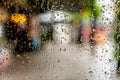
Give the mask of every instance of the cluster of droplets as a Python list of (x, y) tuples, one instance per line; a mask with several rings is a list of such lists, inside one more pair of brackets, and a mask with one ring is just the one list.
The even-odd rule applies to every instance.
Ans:
[[(112, 57), (114, 46), (112, 45), (113, 43), (112, 41), (108, 39), (101, 45), (97, 46), (95, 44), (95, 49), (96, 49), (93, 53), (91, 50), (91, 44), (87, 44), (90, 48), (84, 44), (80, 46), (78, 44), (77, 46), (72, 44), (71, 45), (67, 45), (68, 43), (72, 43), (71, 37), (72, 38), (73, 36), (76, 40), (81, 33), (77, 33), (74, 31), (78, 31), (80, 32), (78, 28), (74, 28), (73, 26), (78, 26), (82, 23), (76, 20), (75, 22), (74, 20), (71, 26), (71, 19), (75, 19), (76, 17), (76, 16), (68, 19), (69, 18), (63, 19), (67, 16), (63, 13), (67, 11), (72, 12), (78, 11), (77, 16), (77, 20), (78, 18), (79, 20), (79, 10), (86, 7), (91, 7), (89, 6), (93, 3), (89, 0), (83, 0), (85, 1), (79, 0), (73, 0), (75, 1), (69, 0), (40, 0), (30, 1), (28, 0), (28, 4), (32, 5), (33, 10), (32, 8), (30, 11), (31, 12), (35, 14), (42, 13), (39, 18), (41, 23), (41, 27), (40, 25), (41, 31), (40, 36), (41, 36), (43, 44), (41, 51), (34, 55), (29, 55), (29, 53), (23, 54), (22, 56), (18, 54), (16, 57), (11, 69), (14, 68), (13, 71), (17, 74), (22, 75), (21, 71), (25, 72), (23, 75), (27, 73), (27, 78), (23, 77), (20, 79), (27, 80), (25, 79), (31, 80), (36, 79), (36, 80), (40, 79), (55, 80), (84, 80), (99, 80), (97, 79), (106, 80), (112, 80), (114, 76), (115, 72), (116, 63), (114, 61)], [(106, 27), (111, 29), (113, 20), (115, 16), (114, 9), (114, 2), (111, 1), (113, 0), (97, 0), (98, 4), (98, 5), (102, 7), (101, 14), (101, 15), (97, 22), (99, 22), (96, 24), (102, 26), (96, 30), (94, 31), (101, 31), (101, 33), (95, 34), (97, 39), (102, 37), (103, 41), (106, 37), (103, 30), (101, 29), (106, 29)], [(8, 29), (8, 35), (11, 35), (11, 38), (16, 38), (16, 31), (15, 33), (17, 27), (14, 28), (13, 32), (11, 31), (10, 30), (12, 26), (17, 26), (15, 25), (10, 26), (9, 24), (11, 24), (9, 21), (6, 29)], [(4, 49), (3, 49), (0, 57), (10, 56), (6, 54), (3, 53), (5, 53)], [(55, 41), (56, 44), (51, 44), (46, 41), (47, 40), (51, 40)], [(89, 31), (90, 30), (85, 28), (83, 32), (83, 33), (87, 34), (85, 30), (88, 30), (88, 34), (90, 33)], [(27, 42), (23, 40), (22, 44), (26, 44)], [(4, 62), (8, 60), (8, 58), (6, 57), (7, 58), (3, 59)], [(51, 10), (50, 12), (46, 12), (47, 10)], [(22, 50), (23, 48), (21, 45), (20, 49)], [(94, 54), (93, 56), (89, 54), (89, 53)], [(34, 76), (30, 74), (32, 74), (37, 74)], [(10, 4), (13, 5), (11, 0)], [(75, 14), (70, 14), (70, 16), (72, 15), (73, 16)], [(24, 34), (24, 32), (21, 32), (21, 34)], [(59, 45), (55, 45), (59, 43), (61, 43)], [(15, 1), (17, 5), (17, 3), (19, 2)], [(29, 11), (30, 10), (26, 9), (27, 12), (27, 10)], [(90, 25), (94, 25), (93, 23)], [(77, 38), (75, 38), (76, 36), (77, 34)], [(61, 10), (61, 12), (58, 11)], [(53, 12), (57, 11), (56, 12), (56, 13)], [(55, 17), (53, 15), (54, 13)], [(37, 78), (34, 77), (38, 76), (37, 77)], [(88, 26), (91, 27), (93, 26)], [(93, 45), (92, 48), (93, 50)], [(91, 57), (91, 56), (92, 56), (92, 60)], [(41, 73), (39, 74), (36, 73)]]

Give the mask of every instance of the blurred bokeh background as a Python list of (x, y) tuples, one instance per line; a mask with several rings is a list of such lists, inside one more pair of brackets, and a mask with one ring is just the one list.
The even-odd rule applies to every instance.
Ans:
[(0, 76), (0, 80), (58, 80), (119, 80), (120, 66), (120, 35), (119, 37), (120, 27), (119, 23), (120, 17), (120, 11), (119, 0), (61, 0), (0, 0)]

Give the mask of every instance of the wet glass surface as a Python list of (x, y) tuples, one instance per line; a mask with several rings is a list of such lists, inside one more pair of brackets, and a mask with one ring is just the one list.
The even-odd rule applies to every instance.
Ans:
[(119, 37), (120, 29), (120, 0), (1, 0), (0, 3), (0, 80), (119, 80), (120, 72), (120, 35)]

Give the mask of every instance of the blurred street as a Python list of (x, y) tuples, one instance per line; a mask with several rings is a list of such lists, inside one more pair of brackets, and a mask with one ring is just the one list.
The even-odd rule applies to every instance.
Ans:
[[(81, 45), (72, 44), (68, 46), (64, 46), (55, 44), (52, 42), (48, 42), (44, 44), (41, 51), (33, 55), (29, 56), (19, 56), (15, 58), (14, 58), (12, 67), (11, 68), (8, 72), (3, 72), (3, 74), (1, 74), (1, 80), (41, 80), (100, 80), (117, 80), (116, 77), (116, 62), (113, 58), (114, 49), (113, 44), (111, 40), (108, 40), (104, 45), (98, 46), (93, 50), (91, 50), (90, 46), (86, 45), (87, 44), (80, 46)], [(120, 78), (118, 79), (119, 80)]]

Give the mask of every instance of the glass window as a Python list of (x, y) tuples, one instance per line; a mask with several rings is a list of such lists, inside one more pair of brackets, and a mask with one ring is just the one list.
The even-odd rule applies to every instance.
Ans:
[(120, 78), (120, 20), (120, 0), (0, 0), (0, 79), (3, 80), (61, 80), (119, 80)]

